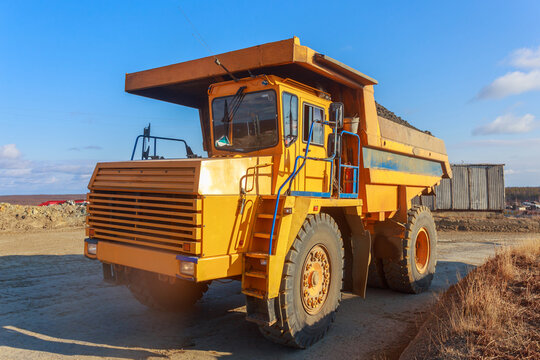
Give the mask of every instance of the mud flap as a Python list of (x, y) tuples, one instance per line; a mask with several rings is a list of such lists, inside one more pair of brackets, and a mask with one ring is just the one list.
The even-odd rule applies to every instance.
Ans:
[(352, 243), (353, 265), (353, 293), (362, 297), (365, 298), (368, 274), (368, 271), (371, 253), (371, 237), (369, 232), (366, 230), (361, 238), (353, 234)]
[(353, 263), (352, 267), (353, 287), (353, 293), (362, 297), (365, 298), (367, 283), (369, 266), (371, 255), (371, 236), (369, 231), (365, 230), (360, 217), (356, 214), (352, 214), (346, 213), (345, 215), (352, 232), (352, 247)]
[(276, 298), (268, 299), (261, 299), (250, 296), (246, 296), (246, 311), (247, 313), (246, 320), (258, 324), (258, 325), (271, 326), (277, 322), (275, 304)]

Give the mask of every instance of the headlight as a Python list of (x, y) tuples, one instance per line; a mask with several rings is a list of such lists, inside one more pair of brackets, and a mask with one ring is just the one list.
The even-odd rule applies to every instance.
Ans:
[(91, 255), (96, 255), (97, 251), (97, 244), (95, 243), (87, 243), (87, 253)]
[(195, 263), (191, 262), (181, 261), (180, 266), (180, 273), (184, 275), (193, 276), (194, 276), (195, 267)]

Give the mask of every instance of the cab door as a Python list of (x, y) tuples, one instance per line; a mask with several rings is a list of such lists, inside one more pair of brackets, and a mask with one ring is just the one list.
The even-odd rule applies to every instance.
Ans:
[[(311, 158), (324, 159), (327, 157), (326, 145), (325, 143), (329, 127), (316, 121), (325, 121), (327, 116), (325, 107), (306, 101), (302, 101), (301, 108), (301, 115), (299, 120), (301, 133), (299, 134), (297, 144), (297, 153), (303, 156), (306, 152), (308, 144), (310, 129), (313, 123), (313, 127), (307, 156)], [(329, 189), (329, 182), (331, 174), (331, 163), (327, 161), (308, 159), (293, 182), (292, 195), (301, 196), (330, 197), (331, 189)], [(304, 159), (299, 159), (298, 166), (300, 167)]]
[[(298, 95), (291, 92), (283, 91), (281, 95), (282, 112), (281, 116), (282, 120), (283, 148), (283, 161), (281, 162), (278, 180), (278, 187), (292, 174), (294, 166), (295, 160), (298, 154), (298, 141), (299, 120), (300, 112)], [(283, 190), (283, 192), (288, 189), (288, 184)], [(292, 184), (290, 189), (293, 189)]]

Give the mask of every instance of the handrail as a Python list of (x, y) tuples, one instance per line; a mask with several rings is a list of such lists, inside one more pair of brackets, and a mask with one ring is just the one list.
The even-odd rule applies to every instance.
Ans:
[(359, 177), (360, 163), (360, 137), (355, 133), (343, 130), (340, 135), (343, 139), (343, 135), (348, 135), (352, 136), (356, 138), (358, 144), (357, 148), (357, 165), (349, 165), (341, 163), (342, 157), (339, 158), (338, 171), (338, 184), (341, 184), (341, 168), (352, 168), (354, 176), (353, 179), (353, 193), (342, 193), (339, 185), (338, 188), (338, 198), (343, 198), (342, 194), (358, 195), (358, 185), (357, 178)]
[[(156, 156), (156, 150), (157, 140), (163, 140), (174, 141), (183, 142), (185, 146), (187, 157), (194, 157), (194, 154), (192, 150), (188, 145), (186, 141), (182, 139), (163, 137), (147, 135), (138, 135), (135, 142), (131, 157), (131, 161), (134, 158), (138, 143), (139, 139), (142, 138), (154, 139), (154, 156)], [(144, 146), (145, 142), (143, 140), (143, 152), (145, 151)]]

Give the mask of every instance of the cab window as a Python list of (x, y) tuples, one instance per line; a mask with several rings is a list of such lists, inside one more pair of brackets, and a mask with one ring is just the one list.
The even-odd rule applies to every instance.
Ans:
[[(304, 104), (303, 123), (303, 141), (307, 142), (308, 140), (310, 128), (313, 121), (324, 121), (324, 111), (322, 108), (312, 105), (308, 104)], [(321, 123), (315, 123), (313, 127), (311, 143), (318, 145), (324, 145), (324, 125)]]
[(285, 146), (289, 146), (296, 141), (298, 134), (298, 99), (295, 95), (284, 92), (282, 96), (283, 120), (283, 131)]

